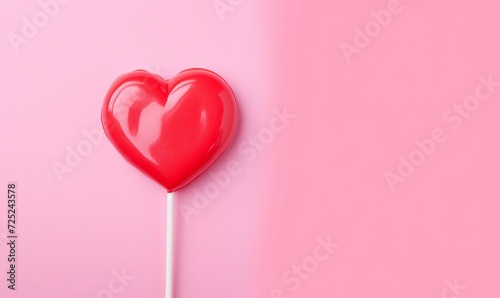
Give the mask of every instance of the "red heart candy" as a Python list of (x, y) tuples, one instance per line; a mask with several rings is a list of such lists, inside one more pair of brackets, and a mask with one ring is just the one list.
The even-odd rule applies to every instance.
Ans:
[(176, 191), (190, 183), (210, 167), (225, 151), (234, 133), (237, 119), (237, 108), (233, 92), (227, 83), (218, 75), (205, 69), (189, 69), (181, 72), (170, 80), (165, 80), (158, 76), (143, 70), (133, 71), (118, 78), (112, 85), (106, 96), (102, 111), (102, 123), (107, 136), (125, 159), (160, 183), (170, 192)]

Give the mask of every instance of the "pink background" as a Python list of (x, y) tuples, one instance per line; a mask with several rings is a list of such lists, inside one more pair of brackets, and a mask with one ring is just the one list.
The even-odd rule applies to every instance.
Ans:
[[(229, 151), (209, 172), (177, 194), (175, 297), (320, 297), (416, 297), (499, 298), (500, 254), (500, 183), (500, 143), (498, 139), (500, 86), (456, 127), (443, 117), (478, 89), (480, 76), (500, 82), (500, 25), (498, 18), (500, 3), (493, 1), (390, 1), (254, 1), (220, 0), (233, 8), (220, 18), (211, 0), (155, 1), (69, 1), (25, 44), (15, 50), (9, 41), (10, 32), (21, 34), (23, 20), (43, 11), (37, 1), (0, 1), (0, 123), (1, 155), (0, 188), (12, 181), (18, 182), (19, 235), (17, 292), (7, 290), (4, 272), (0, 277), (1, 297), (164, 297), (165, 190), (127, 164), (106, 139), (95, 139), (88, 154), (58, 178), (53, 169), (54, 162), (64, 164), (68, 151), (89, 144), (85, 132), (103, 137), (99, 116), (102, 99), (110, 83), (121, 73), (140, 68), (152, 70), (167, 78), (188, 67), (206, 67), (222, 75), (235, 90), (241, 114), (239, 131)], [(430, 139), (437, 128), (447, 135), (408, 177), (391, 189), (383, 175), (398, 172), (400, 157), (408, 160), (419, 148), (413, 141)], [(340, 47), (343, 42), (353, 45), (357, 28), (363, 28), (389, 7), (398, 10), (373, 38), (347, 60)], [(206, 189), (234, 162), (240, 170), (210, 198)], [(6, 235), (6, 197), (0, 201), (0, 236)], [(7, 271), (5, 239), (0, 237), (0, 272)], [(294, 116), (276, 130), (276, 114), (285, 109)], [(329, 252), (321, 244), (330, 236), (336, 247)], [(115, 277), (123, 271), (134, 278), (121, 283)], [(256, 137), (266, 143), (251, 147)]]

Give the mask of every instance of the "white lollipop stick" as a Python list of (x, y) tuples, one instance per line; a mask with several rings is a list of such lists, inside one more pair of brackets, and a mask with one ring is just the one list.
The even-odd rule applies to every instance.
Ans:
[(167, 219), (166, 236), (166, 298), (173, 298), (173, 257), (174, 223), (174, 197), (173, 192), (167, 192), (167, 216), (166, 221)]

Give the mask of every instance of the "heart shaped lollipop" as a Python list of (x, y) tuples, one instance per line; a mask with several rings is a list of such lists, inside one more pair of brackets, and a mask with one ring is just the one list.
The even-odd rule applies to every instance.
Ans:
[(160, 77), (143, 70), (133, 71), (118, 78), (112, 85), (106, 96), (102, 111), (102, 123), (107, 136), (122, 155), (132, 164), (160, 183), (171, 193), (187, 185), (209, 168), (223, 153), (227, 147), (235, 130), (237, 111), (234, 95), (228, 84), (219, 75), (204, 69), (189, 69), (181, 72), (170, 80), (164, 80)]
[(109, 139), (126, 160), (164, 186), (168, 190), (167, 200), (166, 297), (172, 297), (173, 265), (173, 214), (173, 192), (187, 185), (209, 168), (225, 151), (234, 133), (237, 119), (237, 110), (234, 95), (228, 84), (219, 76), (213, 72), (203, 69), (189, 69), (181, 72), (170, 80), (165, 80), (158, 76), (143, 70), (133, 71), (118, 78), (111, 86), (105, 98), (102, 110), (102, 123), (106, 134)]

